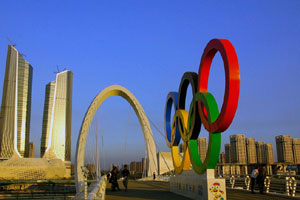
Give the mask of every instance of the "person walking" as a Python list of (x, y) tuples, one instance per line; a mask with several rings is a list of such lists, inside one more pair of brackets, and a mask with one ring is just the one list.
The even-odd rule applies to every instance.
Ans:
[(251, 182), (251, 191), (254, 195), (254, 190), (255, 182), (258, 182), (256, 180), (259, 173), (258, 168), (259, 167), (255, 167), (252, 171), (251, 176), (250, 174)]
[(109, 181), (111, 184), (111, 190), (114, 191), (120, 190), (117, 179), (118, 179), (118, 171), (116, 166), (113, 166), (113, 168), (111, 172), (111, 174), (110, 181)]
[(266, 166), (264, 165), (259, 168), (259, 173), (257, 178), (260, 192), (262, 195), (264, 192), (264, 181), (266, 177), (267, 172), (266, 170)]
[(123, 180), (123, 184), (125, 188), (125, 191), (129, 190), (128, 189), (128, 178), (130, 174), (129, 169), (128, 171), (128, 167), (125, 163), (124, 168), (121, 173), (122, 175)]

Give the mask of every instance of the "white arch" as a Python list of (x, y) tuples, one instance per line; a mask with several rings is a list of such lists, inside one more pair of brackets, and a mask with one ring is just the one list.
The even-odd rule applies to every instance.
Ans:
[(86, 113), (83, 121), (81, 126), (80, 133), (78, 137), (75, 161), (75, 174), (76, 188), (77, 194), (81, 193), (84, 189), (84, 178), (83, 173), (80, 166), (84, 166), (85, 147), (87, 138), (91, 123), (96, 112), (98, 108), (102, 103), (106, 99), (111, 96), (120, 96), (127, 100), (130, 104), (134, 110), (139, 120), (143, 132), (147, 153), (148, 154), (147, 171), (148, 176), (151, 176), (154, 171), (157, 175), (157, 164), (156, 149), (154, 140), (152, 136), (152, 131), (147, 117), (144, 112), (143, 108), (135, 97), (130, 91), (123, 87), (119, 85), (113, 85), (108, 87), (103, 90), (95, 97), (93, 101), (90, 105)]

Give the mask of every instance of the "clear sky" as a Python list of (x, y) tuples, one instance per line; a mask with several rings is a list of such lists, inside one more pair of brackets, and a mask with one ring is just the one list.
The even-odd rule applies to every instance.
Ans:
[[(2, 1), (0, 5), (0, 89), (3, 84), (8, 37), (17, 44), (16, 49), (27, 55), (26, 59), (31, 63), (34, 69), (33, 74), (31, 123), (30, 140), (36, 143), (36, 156), (39, 156), (45, 86), (49, 82), (55, 79), (56, 65), (73, 71), (72, 157), (74, 157), (77, 139), (81, 123), (88, 106), (99, 91), (113, 84), (119, 84), (129, 89), (139, 100), (151, 120), (163, 131), (164, 110), (166, 97), (169, 91), (177, 91), (183, 73), (187, 71), (198, 72), (201, 55), (208, 41), (214, 38), (225, 38), (230, 40), (235, 47), (239, 60), (241, 75), (241, 88), (239, 105), (236, 116), (231, 126), (223, 135), (223, 144), (229, 143), (229, 135), (240, 133), (274, 145), (275, 153), (275, 135), (288, 134), (294, 137), (300, 137), (300, 93), (299, 85), (300, 67), (300, 0), (244, 1), (92, 1), (15, 1), (11, 1)], [(142, 132), (137, 119), (127, 102), (119, 97), (112, 97), (103, 103), (103, 128), (106, 163), (114, 162), (138, 160), (145, 154)], [(213, 62), (209, 84), (209, 89), (221, 105), (224, 92), (224, 71), (221, 58), (218, 54)], [(161, 151), (169, 151), (164, 139), (154, 128), (154, 136)], [(124, 151), (126, 132), (128, 136), (126, 151)], [(93, 145), (89, 145), (88, 151), (93, 151)], [(91, 142), (95, 136), (89, 136)], [(128, 132), (127, 127), (128, 115), (129, 119)]]

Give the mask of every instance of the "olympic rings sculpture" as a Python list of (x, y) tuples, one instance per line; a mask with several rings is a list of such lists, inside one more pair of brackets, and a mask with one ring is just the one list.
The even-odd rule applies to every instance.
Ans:
[[(208, 169), (215, 169), (219, 156), (221, 144), (221, 133), (225, 131), (230, 125), (235, 115), (238, 104), (240, 85), (240, 74), (238, 60), (236, 52), (230, 41), (225, 39), (212, 39), (207, 45), (202, 55), (198, 73), (192, 72), (186, 72), (182, 77), (179, 88), (179, 92), (170, 92), (167, 97), (164, 120), (165, 130), (165, 136), (167, 144), (171, 149), (172, 159), (176, 173), (181, 174), (183, 170), (188, 170), (192, 166), (194, 170), (197, 174), (203, 174)], [(208, 92), (208, 81), (211, 64), (214, 57), (218, 51), (221, 55), (223, 60), (225, 72), (225, 91), (223, 103), (220, 112), (214, 96)], [(199, 155), (197, 141), (201, 128), (201, 123), (209, 133), (209, 140), (206, 157), (203, 162)], [(189, 84), (192, 86), (193, 98), (189, 108), (189, 113), (185, 109), (185, 105), (187, 89)], [(183, 158), (178, 152), (178, 148), (181, 138), (183, 141)], [(174, 105), (175, 113), (171, 122), (171, 113), (172, 107)]]

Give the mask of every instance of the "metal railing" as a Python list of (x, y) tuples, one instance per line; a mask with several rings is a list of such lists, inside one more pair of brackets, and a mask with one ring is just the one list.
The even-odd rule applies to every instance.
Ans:
[(107, 176), (105, 175), (103, 175), (98, 182), (91, 183), (88, 188), (87, 185), (87, 180), (85, 180), (85, 188), (81, 193), (77, 194), (74, 200), (104, 200), (105, 198), (105, 194), (107, 182)]
[[(264, 184), (265, 192), (268, 193), (275, 193), (282, 194), (293, 197), (298, 196), (300, 196), (300, 176), (294, 175), (268, 175), (264, 180)], [(227, 187), (233, 189), (239, 189), (250, 190), (251, 180), (249, 175), (245, 175), (231, 175), (230, 177), (226, 177)], [(256, 183), (255, 185), (255, 189), (258, 189)]]
[(97, 182), (92, 190), (88, 195), (88, 200), (96, 200), (94, 199), (100, 200), (104, 200), (105, 198), (105, 193), (107, 182), (107, 176), (105, 175), (103, 176), (102, 176), (100, 180)]

